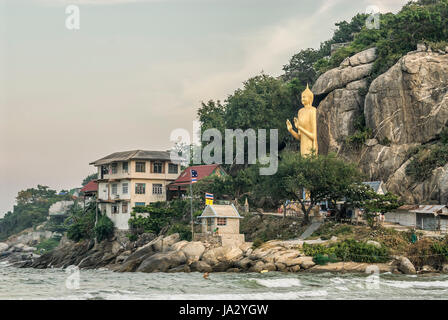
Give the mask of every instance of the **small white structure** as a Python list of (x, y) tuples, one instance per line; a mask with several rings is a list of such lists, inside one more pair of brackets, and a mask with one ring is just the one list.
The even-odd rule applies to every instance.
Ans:
[(448, 230), (448, 207), (445, 205), (403, 205), (396, 210), (385, 214), (385, 218), (386, 222), (390, 222), (400, 224), (400, 225), (412, 227), (424, 230), (429, 230), (447, 232)]
[(244, 235), (239, 233), (239, 223), (242, 218), (233, 204), (229, 205), (207, 205), (199, 218), (202, 219), (202, 234), (196, 238), (211, 236), (219, 237), (221, 241), (222, 246), (238, 246), (245, 242)]

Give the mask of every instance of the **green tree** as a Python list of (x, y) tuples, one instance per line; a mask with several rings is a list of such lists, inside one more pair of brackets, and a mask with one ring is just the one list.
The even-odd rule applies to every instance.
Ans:
[(373, 217), (375, 213), (381, 213), (383, 214), (397, 208), (403, 204), (403, 202), (399, 200), (399, 197), (389, 192), (385, 194), (379, 194), (374, 191), (371, 187), (364, 184), (359, 183), (355, 183), (350, 186), (347, 190), (345, 197), (345, 204), (353, 207), (360, 208), (364, 208), (364, 214), (370, 226), (373, 226)]
[(55, 190), (50, 189), (46, 186), (38, 185), (37, 188), (30, 188), (25, 190), (19, 191), (16, 198), (17, 204), (13, 206), (13, 211), (8, 212), (0, 220), (0, 240), (3, 240), (14, 234), (31, 227), (35, 226), (47, 220), (48, 212), (51, 205), (58, 201), (71, 199), (68, 195), (58, 195)]
[[(277, 174), (270, 178), (268, 177), (263, 185), (263, 189), (280, 201), (291, 200), (295, 200), (300, 203), (304, 216), (304, 223), (309, 223), (309, 214), (314, 207), (323, 201), (329, 200), (342, 199), (351, 185), (361, 180), (362, 175), (355, 165), (338, 158), (334, 154), (324, 155), (313, 155), (302, 157), (298, 152), (286, 152), (282, 153)], [(302, 197), (303, 189), (309, 192), (310, 200), (308, 205)]]

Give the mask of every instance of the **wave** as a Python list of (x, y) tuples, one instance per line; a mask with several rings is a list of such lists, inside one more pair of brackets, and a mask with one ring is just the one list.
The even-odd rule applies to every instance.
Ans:
[(301, 280), (297, 279), (279, 278), (281, 279), (249, 279), (251, 280), (255, 280), (255, 282), (262, 286), (270, 288), (280, 288), (297, 287), (302, 286)]

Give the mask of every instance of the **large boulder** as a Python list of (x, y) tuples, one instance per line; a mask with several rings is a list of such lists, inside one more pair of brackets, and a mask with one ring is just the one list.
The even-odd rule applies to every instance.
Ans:
[(196, 261), (189, 265), (191, 271), (194, 272), (212, 272), (212, 269), (210, 265), (203, 261)]
[(381, 248), (381, 244), (378, 242), (373, 240), (369, 240), (365, 243), (372, 245), (377, 248)]
[(188, 265), (184, 264), (185, 265), (180, 265), (180, 266), (169, 269), (167, 272), (171, 273), (184, 272), (191, 272), (190, 267)]
[(135, 272), (143, 261), (144, 257), (140, 257), (140, 258), (129, 260), (124, 262), (118, 270), (120, 272)]
[(162, 251), (167, 251), (171, 249), (171, 246), (180, 241), (180, 236), (178, 233), (174, 233), (174, 234), (168, 236), (161, 239), (161, 241), (159, 241), (155, 242), (152, 246), (153, 246), (154, 250), (159, 252)]
[(184, 240), (181, 241), (177, 242), (172, 245), (171, 248), (171, 249), (176, 251), (180, 250), (188, 244), (191, 242)]
[(412, 274), (410, 275), (416, 274), (416, 270), (414, 266), (407, 257), (399, 257), (398, 260), (398, 269), (405, 274)]
[(235, 266), (241, 269), (246, 270), (252, 265), (253, 261), (250, 259), (246, 257), (243, 258), (239, 260), (234, 263)]
[(257, 261), (255, 264), (250, 267), (248, 271), (251, 272), (262, 272), (260, 271), (265, 270), (265, 264), (261, 261)]
[(129, 261), (138, 259), (142, 257), (147, 256), (161, 250), (162, 249), (162, 245), (161, 243), (163, 238), (164, 237), (160, 236), (155, 239), (151, 241), (143, 246), (139, 248), (127, 258), (124, 262), (128, 262)]
[(338, 68), (332, 69), (328, 71), (318, 78), (313, 86), (312, 90), (315, 95), (322, 95), (327, 94), (333, 90), (343, 88), (350, 83), (367, 77), (372, 71), (373, 63), (369, 63), (353, 67), (349, 66), (341, 66)]
[(226, 251), (223, 258), (224, 259), (228, 261), (234, 261), (239, 259), (243, 256), (243, 252), (240, 248), (234, 247), (227, 249)]
[(213, 266), (213, 265), (226, 261), (231, 262), (235, 261), (239, 259), (243, 256), (243, 251), (240, 249), (236, 247), (218, 247), (205, 251), (202, 256), (202, 260)]
[(313, 257), (302, 257), (302, 262), (301, 260), (300, 266), (301, 268), (306, 270), (315, 266), (315, 262), (313, 261)]
[(181, 251), (169, 251), (162, 253), (157, 253), (145, 259), (137, 269), (136, 272), (144, 272), (148, 273), (153, 272), (165, 272), (171, 269), (179, 266), (186, 263), (186, 258), (185, 254)]
[(200, 259), (205, 250), (205, 246), (199, 241), (195, 241), (197, 242), (191, 242), (182, 247), (181, 251), (184, 253), (187, 258), (187, 261), (190, 262), (201, 260)]
[(448, 273), (448, 264), (444, 264), (442, 267), (442, 272), (444, 273)]

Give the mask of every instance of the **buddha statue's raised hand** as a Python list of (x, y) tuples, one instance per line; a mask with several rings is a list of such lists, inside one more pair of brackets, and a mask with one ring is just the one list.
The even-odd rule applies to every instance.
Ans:
[(286, 121), (287, 129), (290, 133), (293, 129), (292, 128), (292, 125), (289, 119), (287, 120)]

